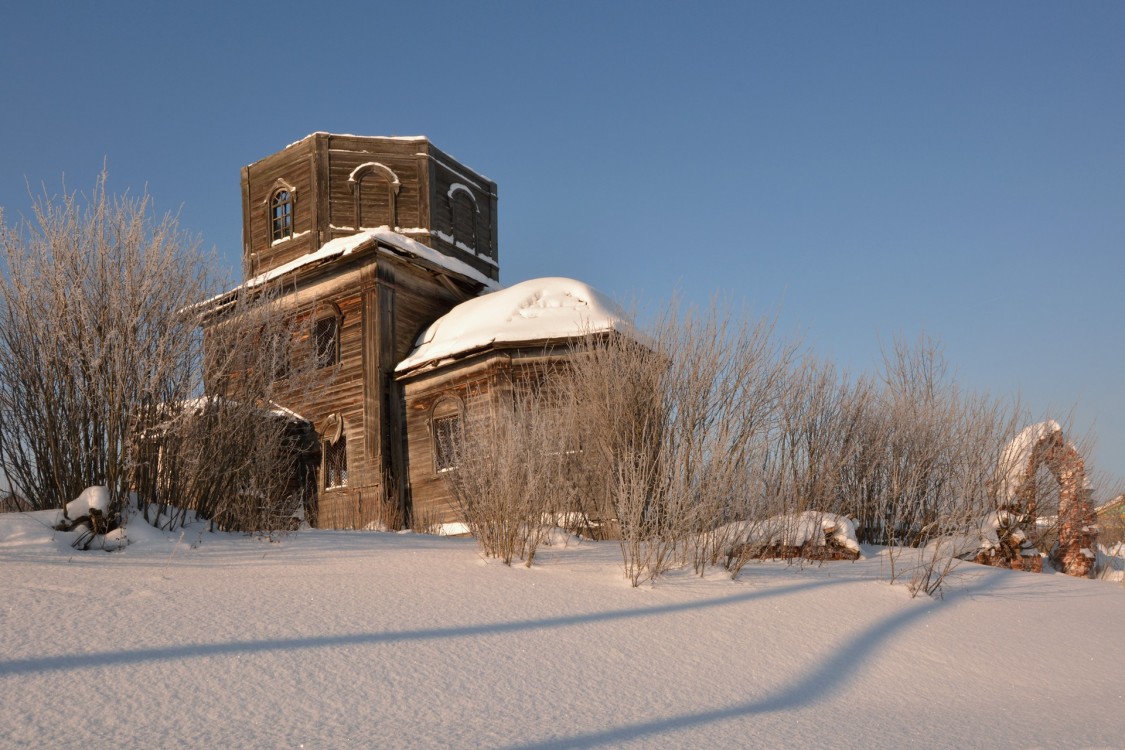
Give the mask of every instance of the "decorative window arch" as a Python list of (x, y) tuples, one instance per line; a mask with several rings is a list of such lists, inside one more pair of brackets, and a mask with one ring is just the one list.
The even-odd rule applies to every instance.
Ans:
[(324, 489), (342, 488), (348, 486), (348, 467), (347, 444), (344, 418), (337, 413), (333, 413), (326, 419), (322, 431), (322, 481)]
[(331, 367), (340, 361), (340, 334), (342, 327), (342, 313), (336, 305), (331, 303), (323, 303), (318, 307), (314, 319), (313, 333), (314, 353), (317, 368)]
[[(380, 162), (367, 162), (356, 167), (350, 174), (348, 180), (353, 193), (355, 220), (355, 227), (387, 225), (392, 228), (397, 227), (397, 196), (402, 184), (393, 170)], [(380, 199), (385, 197), (385, 203)]]
[(476, 252), (477, 244), (477, 217), (480, 211), (475, 194), (466, 186), (460, 183), (453, 183), (447, 192), (447, 199), (449, 203), (451, 233), (456, 241), (460, 242)]
[(270, 239), (271, 243), (291, 238), (294, 233), (294, 217), (296, 197), (296, 189), (290, 184), (279, 178), (275, 183), (266, 202), (268, 206), (268, 219), (270, 230)]
[(460, 462), (460, 454), (463, 448), (464, 422), (465, 406), (463, 401), (456, 396), (446, 395), (441, 397), (434, 403), (430, 413), (430, 432), (431, 436), (434, 474), (438, 474), (456, 469)]

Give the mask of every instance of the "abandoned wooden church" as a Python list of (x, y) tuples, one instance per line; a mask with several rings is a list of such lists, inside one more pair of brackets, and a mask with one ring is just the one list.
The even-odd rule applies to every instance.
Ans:
[(497, 242), (497, 185), (435, 147), (424, 137), (367, 137), (315, 133), (241, 170), (245, 286), (275, 285), (286, 313), (311, 320), (317, 365), (327, 376), (280, 404), (314, 429), (320, 446), (313, 516), (320, 527), (351, 528), (402, 524), (419, 515), (439, 522), (453, 519), (443, 473), (449, 469), (448, 438), (469, 410), (487, 409), (522, 368), (540, 366), (551, 342), (617, 326), (613, 304), (582, 283), (566, 279), (535, 279), (501, 291)]

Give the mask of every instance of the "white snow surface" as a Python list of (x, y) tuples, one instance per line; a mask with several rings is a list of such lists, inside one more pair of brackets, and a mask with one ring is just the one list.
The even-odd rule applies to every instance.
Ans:
[(1002, 452), (999, 467), (1000, 474), (1003, 478), (1003, 495), (1010, 501), (1014, 499), (1022, 483), (1034, 448), (1045, 438), (1062, 430), (1060, 424), (1052, 419), (1026, 427), (1010, 441)]
[(821, 747), (844, 748), (956, 747), (960, 748), (1121, 747), (1125, 734), (1125, 651), (1120, 646), (1125, 590), (1120, 584), (992, 569), (964, 562), (953, 573), (943, 600), (909, 597), (906, 584), (888, 584), (886, 552), (869, 546), (862, 561), (805, 565), (751, 562), (736, 581), (719, 570), (700, 578), (684, 570), (635, 590), (624, 581), (616, 542), (581, 542), (556, 534), (530, 569), (483, 559), (473, 539), (372, 532), (301, 531), (273, 539), (207, 532), (202, 524), (169, 534), (132, 521), (129, 546), (118, 552), (76, 552), (49, 526), (57, 512), (0, 515), (0, 747), (479, 748)]
[(585, 283), (568, 278), (548, 277), (525, 281), (507, 288), (463, 302), (424, 330), (410, 355), (397, 366), (396, 370), (402, 372), (499, 343), (511, 344), (571, 338), (585, 334), (626, 329), (625, 315), (613, 301)]

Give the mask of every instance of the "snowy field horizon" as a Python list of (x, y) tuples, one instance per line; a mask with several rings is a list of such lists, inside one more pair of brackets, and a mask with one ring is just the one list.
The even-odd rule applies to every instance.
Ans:
[(750, 563), (735, 581), (720, 569), (700, 577), (683, 570), (636, 589), (623, 576), (618, 545), (558, 535), (537, 554), (534, 567), (508, 567), (482, 556), (473, 540), (402, 533), (303, 530), (273, 537), (207, 532), (201, 523), (168, 534), (136, 521), (127, 527), (130, 545), (117, 552), (73, 550), (70, 535), (49, 529), (58, 511), (0, 514), (0, 561), (5, 579), (0, 657), (0, 747), (480, 747), (513, 748), (672, 747), (1123, 747), (1125, 740), (1125, 653), (1119, 646), (1125, 591), (1121, 583), (1009, 571), (962, 563), (947, 580), (944, 599), (912, 598), (905, 583), (889, 584), (887, 550), (865, 546), (862, 560), (818, 564)]

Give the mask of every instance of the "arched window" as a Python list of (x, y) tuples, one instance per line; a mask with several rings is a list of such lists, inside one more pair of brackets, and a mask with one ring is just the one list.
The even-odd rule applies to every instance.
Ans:
[(344, 487), (348, 486), (348, 469), (347, 442), (344, 427), (344, 419), (338, 414), (332, 414), (326, 421), (325, 428), (322, 432), (323, 436), (322, 449), (322, 472), (324, 488), (328, 489)]
[(316, 367), (321, 368), (333, 366), (339, 362), (340, 333), (342, 316), (338, 308), (333, 305), (324, 305), (318, 310), (314, 325), (313, 335), (315, 349)]
[(430, 426), (435, 473), (440, 473), (456, 469), (460, 462), (460, 454), (463, 449), (464, 413), (464, 406), (460, 399), (446, 396), (440, 399), (434, 406), (431, 412)]
[(383, 164), (376, 162), (368, 162), (357, 167), (348, 178), (353, 192), (356, 228), (384, 226), (394, 228), (397, 223), (396, 200), (401, 184), (396, 174)]
[(325, 478), (325, 488), (331, 488), (346, 487), (348, 483), (348, 469), (346, 437), (342, 435), (335, 443), (327, 443), (324, 452)]
[(278, 189), (273, 193), (270, 202), (270, 240), (274, 242), (292, 237), (293, 231), (294, 193), (292, 189), (286, 186)]
[(477, 246), (477, 216), (479, 212), (475, 196), (469, 188), (459, 183), (454, 183), (447, 193), (450, 207), (451, 225), (451, 233), (456, 241), (475, 251)]

